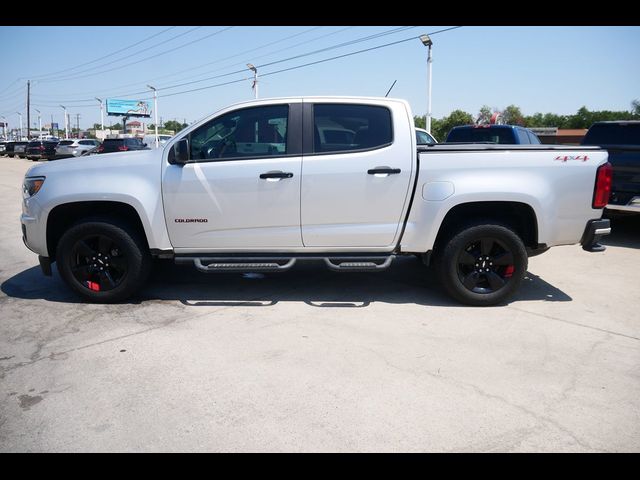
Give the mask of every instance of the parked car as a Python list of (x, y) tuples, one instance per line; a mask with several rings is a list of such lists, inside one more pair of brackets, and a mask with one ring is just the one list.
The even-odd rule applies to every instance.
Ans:
[(611, 193), (606, 209), (615, 213), (635, 213), (640, 214), (640, 121), (609, 121), (595, 123), (590, 127), (581, 143), (583, 145), (596, 145), (607, 149), (613, 169)]
[[(152, 135), (145, 135), (142, 140), (144, 144), (145, 142), (149, 148), (155, 148), (155, 134), (150, 134)], [(167, 142), (169, 140), (173, 137), (172, 135), (164, 134), (158, 134), (159, 145), (164, 146)]]
[(26, 158), (26, 148), (29, 143), (28, 141), (16, 141), (14, 142), (13, 143), (13, 154), (8, 156), (12, 157), (15, 156), (19, 158)]
[(53, 160), (56, 156), (56, 147), (59, 143), (57, 141), (41, 140), (33, 140), (27, 144), (25, 153), (27, 158), (35, 161), (40, 159)]
[[(610, 220), (601, 218), (607, 197), (611, 170), (606, 151), (596, 147), (487, 145), (439, 145), (415, 147), (415, 128), (409, 102), (390, 98), (296, 97), (255, 100), (230, 106), (182, 130), (163, 148), (36, 164), (25, 174), (21, 222), (25, 245), (38, 254), (43, 273), (50, 275), (54, 260), (65, 283), (88, 302), (121, 302), (143, 287), (154, 257), (191, 265), (203, 272), (287, 271), (297, 262), (321, 259), (332, 271), (384, 271), (398, 255), (420, 255), (425, 263), (433, 262), (438, 281), (455, 300), (472, 305), (495, 305), (514, 295), (527, 270), (528, 257), (542, 253), (554, 246), (580, 244), (587, 251), (601, 250), (597, 240), (610, 232)], [(353, 139), (325, 137), (318, 135), (318, 125), (327, 125), (330, 121), (356, 133)], [(559, 162), (564, 157), (580, 161)]]
[(519, 126), (511, 125), (491, 125), (468, 125), (453, 127), (446, 138), (445, 143), (485, 143), (508, 144), (533, 144), (537, 145), (541, 143), (538, 137), (530, 130)]
[(15, 142), (13, 141), (7, 141), (6, 143), (5, 141), (5, 146), (4, 155), (11, 157), (15, 156), (14, 155), (14, 150)]
[(133, 150), (139, 150), (150, 149), (145, 142), (144, 144), (140, 138), (120, 138), (112, 139), (106, 138), (96, 151), (99, 153), (106, 153), (119, 152)]
[(416, 134), (417, 145), (430, 145), (438, 143), (436, 139), (429, 133), (425, 130), (420, 128), (415, 128)]
[(61, 140), (56, 149), (56, 156), (59, 158), (63, 158), (81, 156), (85, 151), (92, 150), (100, 146), (100, 141), (93, 139), (68, 139), (64, 140)]

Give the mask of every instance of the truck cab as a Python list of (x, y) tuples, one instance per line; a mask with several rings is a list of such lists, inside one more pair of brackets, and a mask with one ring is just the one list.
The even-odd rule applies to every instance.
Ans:
[(530, 130), (520, 126), (512, 125), (490, 125), (468, 125), (453, 127), (446, 138), (445, 143), (486, 143), (505, 144), (528, 145), (538, 145), (541, 143), (538, 137)]

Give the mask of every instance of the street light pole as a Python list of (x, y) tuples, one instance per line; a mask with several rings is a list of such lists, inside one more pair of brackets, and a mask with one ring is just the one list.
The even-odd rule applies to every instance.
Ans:
[(103, 105), (102, 100), (96, 97), (94, 97), (100, 104), (101, 122), (101, 129), (103, 132), (104, 128), (104, 122)]
[(252, 64), (248, 63), (247, 66), (250, 70), (254, 72), (254, 77), (252, 89), (254, 90), (254, 98), (258, 100), (258, 77), (257, 68)]
[(41, 112), (37, 109), (34, 110), (38, 113), (39, 137), (39, 139), (42, 139), (42, 135), (41, 120)]
[(3, 134), (5, 138), (5, 140), (9, 141), (8, 130), (8, 122), (6, 117), (4, 116), (0, 116), (0, 118), (4, 119), (3, 124)]
[(431, 110), (432, 106), (432, 47), (433, 43), (428, 35), (424, 34), (419, 37), (423, 44), (428, 47), (427, 71), (428, 79), (427, 101), (427, 105), (426, 124), (425, 128), (430, 135), (431, 133), (431, 120), (432, 114)]
[(147, 87), (154, 91), (154, 114), (155, 120), (154, 118), (155, 134), (155, 146), (156, 150), (159, 146), (158, 127), (158, 118), (157, 97), (157, 89), (151, 85), (147, 85)]
[(68, 128), (67, 121), (68, 123), (67, 115), (67, 111), (65, 106), (61, 105), (59, 106), (64, 109), (64, 113), (65, 131), (65, 139), (68, 139)]
[(22, 115), (20, 112), (16, 112), (19, 116), (19, 141), (22, 141), (23, 134), (22, 127)]

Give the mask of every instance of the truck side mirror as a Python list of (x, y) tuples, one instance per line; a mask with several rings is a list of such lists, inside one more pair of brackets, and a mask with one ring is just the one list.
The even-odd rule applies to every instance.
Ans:
[(168, 162), (171, 164), (180, 164), (180, 165), (188, 163), (189, 159), (189, 146), (187, 138), (183, 138), (171, 147), (168, 157)]

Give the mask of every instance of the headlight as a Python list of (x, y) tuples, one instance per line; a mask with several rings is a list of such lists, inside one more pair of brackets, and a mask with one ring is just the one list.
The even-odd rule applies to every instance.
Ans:
[(45, 177), (26, 177), (23, 184), (23, 194), (24, 198), (28, 198), (36, 194), (41, 188), (45, 180)]

